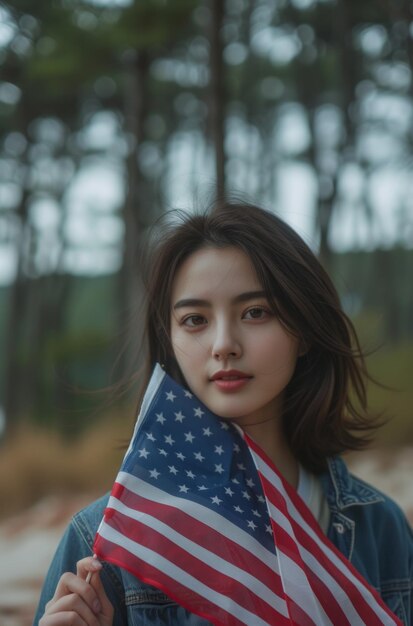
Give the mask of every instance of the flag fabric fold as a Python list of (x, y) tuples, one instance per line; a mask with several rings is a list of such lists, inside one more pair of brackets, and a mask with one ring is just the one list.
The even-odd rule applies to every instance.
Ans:
[(302, 499), (284, 479), (271, 461), (250, 437), (239, 428), (213, 414), (189, 391), (176, 383), (157, 364), (145, 394), (132, 439), (113, 487), (104, 516), (95, 539), (94, 550), (98, 557), (124, 568), (143, 581), (160, 589), (181, 605), (217, 625), (279, 626), (402, 626), (402, 622), (389, 610), (378, 595), (325, 536)]

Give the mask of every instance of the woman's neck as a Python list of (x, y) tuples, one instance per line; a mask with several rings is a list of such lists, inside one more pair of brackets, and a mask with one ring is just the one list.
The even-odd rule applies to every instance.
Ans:
[(285, 479), (289, 482), (291, 486), (297, 489), (299, 476), (299, 465), (286, 441), (280, 424), (278, 420), (272, 420), (261, 423), (245, 425), (242, 427), (248, 435), (256, 442), (267, 455), (271, 459)]

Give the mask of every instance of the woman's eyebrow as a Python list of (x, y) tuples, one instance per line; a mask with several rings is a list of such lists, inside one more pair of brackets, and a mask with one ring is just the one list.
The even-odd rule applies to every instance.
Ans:
[(248, 301), (254, 299), (263, 298), (267, 298), (267, 294), (263, 290), (259, 290), (257, 291), (253, 291), (242, 293), (235, 297), (233, 300), (236, 303), (240, 303)]
[[(176, 302), (173, 307), (174, 310), (181, 308), (197, 306), (204, 307), (211, 307), (211, 302), (207, 300), (203, 299), (195, 298), (185, 298)], [(234, 303), (239, 303), (246, 302), (253, 299), (260, 298), (265, 298), (267, 297), (265, 292), (261, 290), (257, 291), (251, 291), (242, 293), (234, 297), (232, 301)]]
[(212, 305), (209, 301), (201, 299), (193, 298), (186, 298), (178, 301), (174, 304), (173, 309), (175, 310), (180, 308), (191, 307), (195, 307), (199, 306), (204, 307), (209, 307)]

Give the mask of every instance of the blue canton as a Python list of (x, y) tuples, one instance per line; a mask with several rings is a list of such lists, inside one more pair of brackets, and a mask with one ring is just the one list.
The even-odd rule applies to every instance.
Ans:
[(211, 509), (223, 516), (262, 543), (269, 550), (274, 551), (270, 519), (258, 474), (247, 446), (235, 426), (212, 413), (189, 391), (176, 383), (171, 377), (165, 374), (146, 412), (140, 419), (130, 448), (121, 469), (142, 479), (174, 496), (188, 499)]

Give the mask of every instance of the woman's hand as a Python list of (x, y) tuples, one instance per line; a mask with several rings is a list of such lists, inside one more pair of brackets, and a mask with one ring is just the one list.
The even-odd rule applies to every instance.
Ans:
[[(77, 575), (67, 572), (62, 575), (56, 588), (54, 596), (47, 604), (45, 613), (39, 622), (39, 626), (112, 626), (113, 616), (113, 608), (106, 594), (100, 578), (101, 563), (93, 557), (87, 557), (77, 562)], [(91, 574), (90, 582), (86, 582), (87, 575)]]

